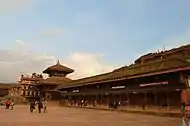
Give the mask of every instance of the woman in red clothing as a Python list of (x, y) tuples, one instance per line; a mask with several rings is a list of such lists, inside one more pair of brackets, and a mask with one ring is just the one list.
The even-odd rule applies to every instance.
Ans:
[(9, 109), (11, 102), (10, 98), (6, 100), (6, 109)]

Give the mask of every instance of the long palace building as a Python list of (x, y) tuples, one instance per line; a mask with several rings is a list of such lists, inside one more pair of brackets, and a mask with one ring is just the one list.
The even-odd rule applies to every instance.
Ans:
[(55, 89), (59, 90), (62, 94), (62, 101), (68, 101), (72, 101), (74, 104), (82, 100), (86, 101), (90, 105), (96, 104), (103, 105), (108, 105), (112, 101), (118, 101), (121, 105), (136, 106), (154, 106), (179, 107), (183, 101), (184, 103), (185, 97), (181, 98), (182, 91), (189, 88), (190, 84), (190, 45), (186, 45), (181, 47), (155, 53), (150, 53), (142, 56), (136, 60), (133, 64), (116, 69), (111, 72), (99, 75), (84, 78), (67, 82), (64, 82)]

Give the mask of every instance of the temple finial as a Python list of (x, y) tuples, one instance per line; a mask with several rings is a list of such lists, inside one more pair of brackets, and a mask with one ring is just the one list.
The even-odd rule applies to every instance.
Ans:
[(57, 62), (57, 65), (60, 65), (59, 59)]

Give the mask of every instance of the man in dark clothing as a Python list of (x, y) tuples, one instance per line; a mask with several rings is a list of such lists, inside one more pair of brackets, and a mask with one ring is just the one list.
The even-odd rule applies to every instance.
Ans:
[(113, 108), (114, 107), (114, 103), (112, 99), (109, 103), (109, 108)]
[(30, 112), (34, 112), (33, 111), (35, 108), (35, 100), (33, 99), (31, 100), (30, 101)]
[(38, 110), (40, 114), (41, 112), (41, 110), (43, 107), (41, 98), (38, 102)]

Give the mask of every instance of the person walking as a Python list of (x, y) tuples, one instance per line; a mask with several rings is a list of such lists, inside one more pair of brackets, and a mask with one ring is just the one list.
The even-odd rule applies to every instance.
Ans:
[(43, 99), (43, 105), (44, 113), (47, 113), (47, 100), (45, 99)]
[(43, 108), (42, 100), (40, 98), (38, 101), (38, 110), (40, 114), (41, 112), (42, 107)]
[(11, 102), (9, 97), (6, 101), (6, 109), (9, 109)]
[(31, 99), (30, 102), (30, 113), (31, 111), (32, 113), (35, 108), (35, 103), (34, 99)]
[(12, 101), (11, 99), (10, 107), (11, 105), (11, 110), (13, 110), (15, 104), (13, 99)]

